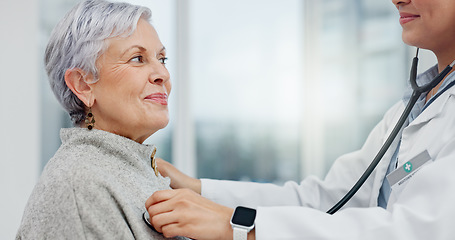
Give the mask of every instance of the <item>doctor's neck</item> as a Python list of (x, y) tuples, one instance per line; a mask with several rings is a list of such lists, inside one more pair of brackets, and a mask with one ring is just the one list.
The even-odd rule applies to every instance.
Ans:
[[(455, 51), (449, 51), (445, 50), (447, 51), (441, 51), (439, 52), (433, 51), (436, 56), (438, 63), (438, 71), (441, 72), (444, 68), (452, 63), (455, 59)], [(452, 70), (453, 72), (453, 69)]]

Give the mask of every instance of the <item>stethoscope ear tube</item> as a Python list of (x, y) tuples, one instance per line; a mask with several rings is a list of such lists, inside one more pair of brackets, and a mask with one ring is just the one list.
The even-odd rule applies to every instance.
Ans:
[(410, 81), (412, 89), (418, 93), (421, 94), (429, 91), (438, 85), (444, 78), (452, 69), (455, 64), (455, 61), (454, 61), (440, 72), (431, 82), (427, 84), (422, 86), (418, 86), (416, 81), (417, 77), (417, 70), (418, 58), (417, 56), (419, 52), (419, 48), (417, 48), (417, 52), (415, 57), (413, 58), (412, 65), (410, 73)]
[(417, 72), (418, 58), (419, 48), (417, 48), (417, 52), (415, 57), (413, 58), (412, 63), (410, 74), (410, 80), (411, 86), (414, 91), (420, 88), (419, 87), (416, 82), (417, 76)]

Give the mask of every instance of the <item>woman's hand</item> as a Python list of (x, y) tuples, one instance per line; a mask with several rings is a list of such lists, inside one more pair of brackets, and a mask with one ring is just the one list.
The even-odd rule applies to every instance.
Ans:
[(170, 185), (172, 189), (188, 188), (192, 190), (197, 193), (201, 194), (201, 183), (199, 179), (196, 179), (189, 176), (183, 173), (176, 168), (171, 164), (167, 162), (160, 158), (157, 158), (157, 162), (158, 170), (162, 176), (171, 178), (171, 183)]
[(201, 240), (206, 239), (225, 239), (229, 240), (233, 239), (233, 231), (230, 225), (230, 218), (233, 213), (233, 209), (220, 205), (209, 200), (194, 192), (187, 189), (181, 189), (177, 190), (164, 190), (155, 192), (146, 202), (146, 208), (150, 216), (150, 221), (156, 230), (162, 233), (166, 237), (184, 236), (189, 238)]

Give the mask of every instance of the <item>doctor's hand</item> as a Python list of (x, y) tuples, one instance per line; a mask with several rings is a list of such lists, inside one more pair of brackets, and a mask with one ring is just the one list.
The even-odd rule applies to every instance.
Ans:
[(172, 189), (188, 188), (192, 190), (197, 193), (201, 194), (201, 181), (198, 179), (193, 178), (183, 173), (173, 166), (173, 165), (166, 161), (160, 158), (157, 158), (157, 162), (158, 170), (162, 176), (171, 178), (171, 183), (170, 185)]
[(215, 203), (188, 189), (180, 189), (176, 190), (164, 190), (155, 192), (152, 196), (148, 198), (145, 205), (150, 217), (150, 221), (156, 230), (168, 238), (178, 236), (183, 236), (198, 240), (211, 239), (224, 239), (229, 240), (233, 239), (233, 231), (230, 225), (230, 218), (233, 213), (233, 209)]

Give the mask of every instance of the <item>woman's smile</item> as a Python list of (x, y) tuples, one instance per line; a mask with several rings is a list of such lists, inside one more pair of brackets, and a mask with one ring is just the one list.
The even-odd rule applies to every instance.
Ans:
[(147, 101), (149, 101), (163, 105), (168, 105), (168, 95), (165, 93), (161, 93), (157, 92), (149, 95), (144, 99)]
[(403, 25), (416, 19), (420, 18), (420, 15), (413, 14), (402, 12), (400, 12), (400, 17), (399, 21), (401, 25)]

